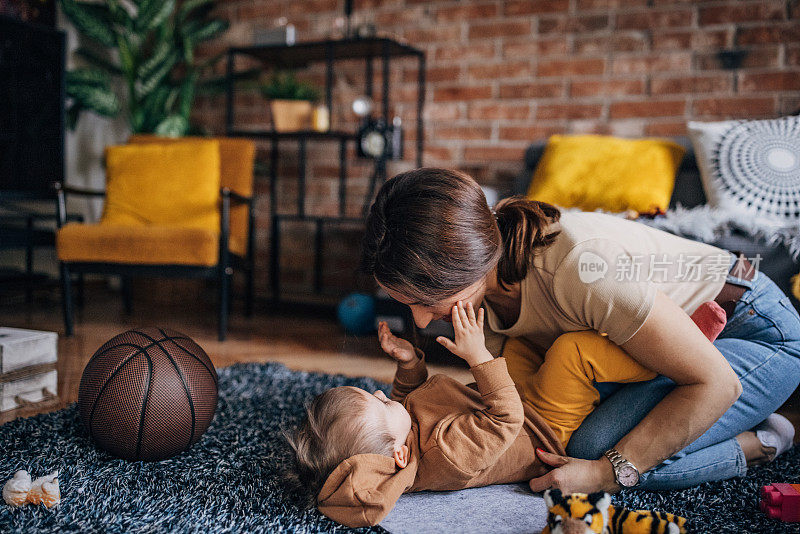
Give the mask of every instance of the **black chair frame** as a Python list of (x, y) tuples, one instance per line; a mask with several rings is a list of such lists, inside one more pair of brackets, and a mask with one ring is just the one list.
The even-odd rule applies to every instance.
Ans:
[[(224, 341), (227, 335), (229, 314), (231, 303), (231, 279), (234, 267), (243, 270), (246, 276), (245, 313), (249, 318), (253, 314), (254, 267), (254, 198), (240, 195), (228, 188), (221, 188), (220, 193), (221, 207), (219, 249), (217, 265), (211, 266), (172, 265), (156, 264), (135, 264), (88, 262), (59, 262), (62, 287), (62, 301), (66, 336), (72, 336), (74, 331), (74, 312), (72, 294), (72, 273), (112, 274), (121, 276), (123, 299), (126, 312), (130, 314), (132, 305), (128, 281), (131, 277), (142, 276), (218, 279), (218, 340)], [(231, 204), (248, 205), (248, 235), (246, 256), (242, 257), (229, 251), (230, 221)], [(56, 183), (57, 227), (61, 228), (67, 222), (66, 207), (66, 194), (72, 194), (84, 196), (105, 197), (105, 192), (88, 190), (71, 187), (61, 183)]]

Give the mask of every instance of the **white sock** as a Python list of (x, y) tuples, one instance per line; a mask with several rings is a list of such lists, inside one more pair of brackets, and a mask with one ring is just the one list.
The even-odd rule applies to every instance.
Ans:
[(775, 448), (776, 452), (773, 459), (790, 449), (792, 447), (795, 430), (791, 422), (784, 417), (774, 412), (764, 421), (754, 428), (756, 436), (763, 446)]

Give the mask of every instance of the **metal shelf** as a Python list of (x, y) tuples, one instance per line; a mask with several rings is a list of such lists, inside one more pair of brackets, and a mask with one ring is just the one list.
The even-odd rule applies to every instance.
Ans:
[(260, 45), (244, 47), (235, 47), (230, 49), (231, 53), (248, 55), (268, 64), (281, 68), (294, 68), (303, 67), (315, 61), (355, 59), (362, 59), (366, 57), (379, 57), (385, 54), (388, 57), (396, 57), (411, 56), (422, 57), (424, 52), (409, 45), (387, 38), (375, 38), (331, 40), (304, 42), (291, 45)]
[(350, 132), (340, 131), (332, 131), (322, 132), (311, 130), (303, 130), (291, 132), (277, 132), (273, 130), (233, 130), (228, 132), (228, 136), (237, 137), (262, 138), (271, 139), (292, 139), (307, 138), (320, 139), (343, 140), (355, 140), (356, 134)]

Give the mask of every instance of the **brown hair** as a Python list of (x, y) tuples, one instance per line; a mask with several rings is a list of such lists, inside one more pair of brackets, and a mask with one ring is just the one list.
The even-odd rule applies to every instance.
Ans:
[(560, 211), (552, 205), (519, 197), (511, 197), (498, 202), (493, 216), (482, 189), (472, 177), (460, 171), (437, 168), (420, 168), (399, 174), (386, 182), (380, 189), (368, 215), (362, 247), (361, 270), (382, 284), (423, 305), (433, 306), (480, 280), (496, 266), (498, 282), (502, 286), (524, 280), (534, 249), (551, 244), (558, 232), (545, 233), (546, 226), (560, 219)]
[(337, 387), (328, 390), (317, 396), (306, 408), (306, 418), (299, 428), (293, 431), (284, 431), (283, 435), (294, 452), (294, 471), (286, 474), (295, 487), (307, 493), (306, 505), (313, 506), (316, 502), (317, 495), (330, 474), (341, 462), (354, 455), (368, 453), (392, 456), (394, 449), (394, 437), (378, 423), (365, 417), (367, 402), (363, 394), (350, 387)]

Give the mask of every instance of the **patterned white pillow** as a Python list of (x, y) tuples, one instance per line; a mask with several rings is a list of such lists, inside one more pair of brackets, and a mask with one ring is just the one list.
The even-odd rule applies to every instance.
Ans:
[(706, 195), (710, 206), (730, 210), (741, 210), (773, 222), (795, 223), (800, 221), (800, 116), (791, 116), (777, 119), (745, 121), (737, 120), (718, 122), (689, 122), (687, 128), (694, 147)]

